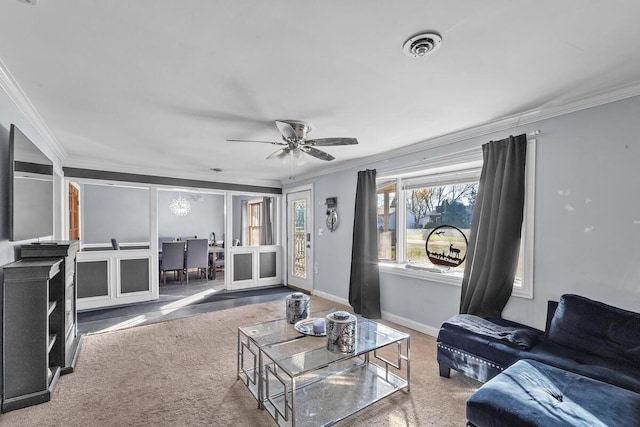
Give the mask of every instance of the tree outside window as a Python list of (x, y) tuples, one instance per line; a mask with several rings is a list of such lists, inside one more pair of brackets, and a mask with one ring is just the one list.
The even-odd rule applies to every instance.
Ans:
[[(441, 225), (449, 225), (459, 228), (468, 239), (478, 187), (478, 182), (471, 182), (432, 187), (428, 187), (405, 190), (406, 206), (406, 257), (408, 262), (423, 263), (430, 263), (425, 250), (426, 240), (433, 229)], [(459, 268), (465, 267), (463, 263)]]

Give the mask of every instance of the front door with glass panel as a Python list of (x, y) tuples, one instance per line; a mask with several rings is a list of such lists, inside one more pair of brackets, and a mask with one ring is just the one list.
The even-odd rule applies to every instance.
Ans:
[(310, 190), (306, 190), (287, 194), (287, 230), (288, 252), (288, 285), (311, 292), (313, 288), (312, 245), (311, 239), (312, 235), (311, 200)]

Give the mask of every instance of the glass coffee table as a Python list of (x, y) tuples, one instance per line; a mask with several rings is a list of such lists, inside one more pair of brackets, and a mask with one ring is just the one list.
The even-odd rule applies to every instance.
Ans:
[[(238, 328), (238, 378), (246, 385), (258, 402), (258, 406), (268, 411), (278, 425), (296, 427), (330, 425), (399, 390), (410, 391), (410, 335), (357, 315), (356, 334), (356, 350), (351, 353), (335, 353), (326, 349), (326, 338), (300, 333), (284, 319)], [(313, 313), (310, 317), (323, 317), (338, 310), (334, 308)]]

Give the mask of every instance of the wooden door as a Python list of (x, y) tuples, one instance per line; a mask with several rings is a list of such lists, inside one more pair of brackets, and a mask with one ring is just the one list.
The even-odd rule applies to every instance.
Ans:
[(79, 202), (79, 189), (75, 186), (69, 182), (69, 240), (80, 240), (80, 232), (79, 209), (80, 211)]

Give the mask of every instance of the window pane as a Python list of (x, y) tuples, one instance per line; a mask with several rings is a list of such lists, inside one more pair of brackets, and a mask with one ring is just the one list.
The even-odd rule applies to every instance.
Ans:
[(396, 215), (396, 182), (390, 184), (386, 184), (377, 191), (378, 200), (377, 204), (378, 210), (377, 216), (378, 236), (378, 259), (383, 260), (396, 260), (396, 226), (397, 222)]
[(260, 245), (260, 238), (262, 217), (261, 214), (262, 202), (256, 202), (252, 203), (249, 203), (248, 207), (249, 209), (249, 231), (248, 235), (249, 241), (249, 245), (252, 246)]
[[(477, 182), (440, 186), (419, 188), (405, 191), (406, 203), (406, 256), (408, 262), (431, 264), (426, 254), (426, 242), (429, 235), (434, 228), (443, 225), (458, 227), (468, 239), (478, 187)], [(453, 243), (459, 246), (459, 242), (444, 241), (448, 238), (442, 237), (443, 253), (450, 250)], [(458, 268), (464, 268), (463, 262)]]

